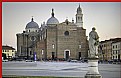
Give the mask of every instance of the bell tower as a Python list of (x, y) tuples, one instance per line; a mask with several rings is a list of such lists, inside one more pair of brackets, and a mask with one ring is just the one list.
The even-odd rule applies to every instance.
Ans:
[(80, 7), (80, 3), (79, 6), (77, 9), (76, 19), (76, 23), (78, 27), (83, 27), (83, 18), (82, 9)]

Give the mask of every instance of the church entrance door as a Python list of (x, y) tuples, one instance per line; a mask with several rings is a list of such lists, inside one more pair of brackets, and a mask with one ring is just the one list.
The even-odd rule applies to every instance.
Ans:
[(52, 52), (52, 60), (56, 59), (55, 58), (55, 52)]
[(79, 52), (79, 54), (78, 59), (81, 60), (81, 52)]
[(66, 60), (70, 59), (69, 58), (69, 51), (66, 51)]
[(65, 50), (64, 52), (64, 56), (65, 60), (69, 60), (70, 56), (70, 50)]

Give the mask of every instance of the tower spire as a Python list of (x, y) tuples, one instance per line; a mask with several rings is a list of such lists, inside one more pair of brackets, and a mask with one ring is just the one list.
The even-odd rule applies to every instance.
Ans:
[(82, 10), (80, 6), (80, 2), (79, 5), (77, 9), (77, 13), (79, 14), (82, 13)]
[(54, 9), (52, 7), (52, 17), (54, 17)]

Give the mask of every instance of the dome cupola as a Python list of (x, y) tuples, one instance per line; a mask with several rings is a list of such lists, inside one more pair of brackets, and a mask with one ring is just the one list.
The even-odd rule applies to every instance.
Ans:
[(31, 22), (30, 22), (26, 25), (26, 29), (31, 28), (39, 28), (39, 26), (36, 22), (35, 23), (33, 18), (32, 16)]
[(28, 25), (27, 23), (25, 30), (26, 28), (26, 32), (38, 32), (39, 28), (39, 25), (35, 22), (34, 21), (33, 16), (30, 23), (29, 21)]
[(51, 18), (48, 19), (46, 24), (49, 25), (54, 25), (59, 23), (58, 19), (54, 17), (54, 9), (52, 9), (52, 11), (51, 16), (52, 14)]

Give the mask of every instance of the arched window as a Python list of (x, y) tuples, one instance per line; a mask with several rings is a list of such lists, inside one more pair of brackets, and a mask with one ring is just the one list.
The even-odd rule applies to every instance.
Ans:
[(82, 18), (81, 16), (81, 20), (82, 22)]
[(66, 36), (70, 35), (69, 34), (69, 31), (65, 31), (64, 34)]
[(55, 45), (53, 43), (52, 46), (53, 50), (55, 47)]
[(79, 20), (82, 18), (78, 17), (78, 21)]

